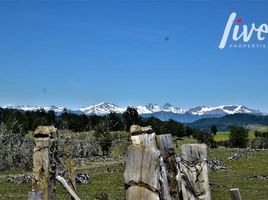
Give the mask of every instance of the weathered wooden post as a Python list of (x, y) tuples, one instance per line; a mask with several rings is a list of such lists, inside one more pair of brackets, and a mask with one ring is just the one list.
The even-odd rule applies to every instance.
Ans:
[(172, 136), (170, 134), (158, 135), (156, 136), (151, 127), (142, 127), (135, 125), (130, 128), (132, 136), (131, 135), (132, 145), (128, 150), (127, 164), (124, 176), (126, 189), (126, 199), (131, 200), (211, 200), (211, 198), (208, 178), (207, 157), (207, 146), (204, 144), (192, 144), (182, 145), (180, 158), (176, 156), (173, 146)]
[(161, 190), (159, 181), (160, 171), (160, 153), (156, 146), (155, 133), (153, 133), (151, 127), (141, 127), (137, 125), (133, 125), (130, 129), (131, 135), (132, 133), (131, 139), (133, 145), (128, 148), (127, 160), (126, 169), (124, 174), (126, 194), (126, 200), (158, 200), (161, 198), (159, 197)]
[(207, 157), (207, 146), (204, 144), (186, 144), (181, 146), (181, 153), (180, 168), (181, 172), (182, 184), (183, 199), (192, 200), (211, 200), (211, 198), (208, 178)]
[(29, 193), (29, 200), (35, 200), (39, 198), (41, 193), (42, 200), (55, 200), (55, 178), (56, 168), (55, 153), (57, 149), (57, 143), (56, 139), (57, 135), (57, 129), (53, 126), (39, 126), (36, 130), (34, 134), (34, 141), (33, 164), (32, 188), (31, 196)]
[(230, 189), (231, 199), (232, 200), (242, 200), (241, 197), (240, 193), (239, 188), (232, 188), (234, 189)]
[(161, 153), (161, 161), (160, 159), (161, 171), (162, 175), (161, 175), (163, 183), (161, 186), (162, 190), (162, 199), (166, 200), (173, 199), (179, 200), (182, 199), (181, 188), (181, 177), (179, 167), (176, 161), (175, 151), (173, 147), (172, 135), (168, 134), (164, 134), (162, 135), (158, 135), (156, 136), (157, 146)]
[(155, 148), (157, 148), (156, 143), (156, 138), (155, 140), (156, 135), (155, 134), (150, 126), (148, 127), (143, 127), (136, 125), (132, 125), (130, 128), (130, 132), (132, 136), (131, 135), (132, 144), (134, 145), (138, 145), (143, 144), (141, 145), (149, 146)]
[(126, 169), (124, 174), (126, 193), (126, 200), (159, 200), (160, 187), (159, 180), (159, 170), (160, 168), (159, 163), (160, 153), (157, 149), (143, 145), (133, 145), (128, 148), (128, 152)]
[(70, 138), (68, 136), (65, 141), (65, 147), (64, 147), (66, 159), (67, 169), (68, 175), (70, 182), (70, 184), (73, 190), (76, 191), (75, 174), (74, 170), (74, 166), (72, 156), (72, 146), (70, 142)]

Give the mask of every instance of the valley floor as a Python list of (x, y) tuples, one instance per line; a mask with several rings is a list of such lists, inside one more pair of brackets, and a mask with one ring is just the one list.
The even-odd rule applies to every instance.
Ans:
[[(237, 160), (233, 160), (227, 159), (238, 150), (235, 149), (225, 148), (209, 149), (209, 159), (219, 160), (223, 161), (224, 169), (210, 171), (209, 175), (209, 179), (212, 186), (211, 190), (212, 194), (212, 199), (217, 200), (230, 200), (229, 189), (234, 188), (239, 188), (242, 196), (243, 200), (263, 200), (268, 199), (268, 180), (249, 180), (248, 177), (260, 175), (264, 175), (268, 176), (268, 150), (252, 150), (244, 154)], [(124, 183), (123, 176), (125, 165), (125, 161), (123, 157), (121, 158), (100, 160), (75, 167), (77, 172), (87, 172), (92, 176), (92, 181), (88, 184), (81, 184), (77, 186), (78, 190), (77, 192), (80, 198), (85, 200), (98, 199), (102, 199), (107, 193), (110, 199), (118, 199), (116, 200), (124, 199)], [(6, 200), (19, 199), (27, 199), (27, 195), (31, 188), (31, 184), (22, 184), (6, 183), (5, 180), (7, 175), (12, 174), (20, 174), (24, 172), (16, 171), (8, 171), (6, 172), (0, 172), (0, 199)], [(69, 197), (59, 184), (57, 184), (57, 199), (69, 199)]]

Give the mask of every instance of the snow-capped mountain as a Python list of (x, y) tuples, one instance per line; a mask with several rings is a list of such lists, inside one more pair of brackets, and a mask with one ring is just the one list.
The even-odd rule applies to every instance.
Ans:
[(53, 105), (49, 106), (42, 107), (40, 106), (24, 105), (15, 106), (13, 105), (6, 105), (8, 106), (3, 106), (3, 108), (9, 109), (13, 109), (27, 111), (35, 111), (43, 109), (44, 110), (47, 112), (49, 111), (53, 111), (57, 113), (59, 113), (63, 112), (63, 111), (65, 107), (58, 107)]
[[(145, 105), (131, 106), (136, 108), (139, 114), (144, 117), (152, 117), (150, 116), (156, 117), (162, 120), (167, 120), (172, 119), (183, 122), (192, 122), (202, 118), (221, 117), (228, 114), (244, 113), (258, 115), (267, 115), (258, 110), (251, 109), (241, 105), (230, 105), (214, 106), (216, 107), (210, 106), (202, 106), (186, 109), (181, 108), (172, 106), (171, 104), (167, 103), (162, 106), (155, 104), (150, 103), (150, 104)], [(78, 109), (73, 110), (73, 109), (66, 108), (68, 112), (71, 112), (77, 114), (83, 114), (90, 115), (94, 114), (99, 115), (104, 115), (108, 114), (112, 112), (117, 113), (123, 113), (126, 109), (126, 107), (120, 107), (112, 103), (103, 102), (98, 104), (92, 105)], [(45, 107), (37, 106), (31, 106), (27, 105), (15, 106), (9, 105), (7, 106), (3, 106), (3, 108), (15, 109), (27, 111), (34, 111), (42, 109), (46, 111), (52, 110), (58, 114), (62, 113), (65, 107), (58, 107), (53, 105)]]
[(240, 105), (225, 105), (221, 106), (214, 107), (206, 106), (202, 106), (194, 108), (188, 109), (187, 112), (193, 115), (220, 115), (233, 114), (240, 113), (257, 114), (262, 114), (260, 111), (252, 109), (250, 109), (244, 106)]
[(8, 106), (4, 106), (1, 108), (10, 109), (14, 109), (26, 111), (34, 111), (42, 109), (42, 107), (38, 106), (24, 105), (15, 106), (11, 105), (6, 105)]
[(119, 113), (123, 113), (126, 109), (127, 108), (122, 108), (115, 105), (115, 104), (103, 102), (98, 104), (89, 106), (88, 107), (84, 107), (79, 109), (82, 113), (89, 115), (91, 114), (104, 115), (108, 114), (112, 112)]
[[(44, 110), (47, 111), (53, 111), (57, 113), (62, 113), (65, 108), (66, 107), (59, 107), (52, 105), (50, 106), (44, 107)], [(66, 108), (67, 110), (67, 111), (71, 109)]]
[(137, 110), (139, 114), (149, 114), (159, 112), (170, 112), (175, 113), (184, 114), (187, 110), (176, 107), (173, 107), (171, 104), (167, 103), (162, 106), (160, 106), (156, 104), (150, 104), (152, 103), (148, 104), (144, 106), (134, 106)]

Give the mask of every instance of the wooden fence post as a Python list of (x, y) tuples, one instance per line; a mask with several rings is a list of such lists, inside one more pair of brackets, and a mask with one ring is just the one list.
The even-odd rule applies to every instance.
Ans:
[(75, 175), (74, 170), (74, 166), (72, 156), (72, 146), (70, 142), (70, 138), (68, 136), (66, 140), (65, 139), (65, 144), (64, 151), (65, 149), (66, 160), (68, 175), (72, 189), (75, 191), (76, 191)]
[(142, 145), (133, 145), (128, 148), (128, 152), (126, 169), (124, 174), (126, 193), (126, 200), (160, 200), (159, 195), (160, 191), (159, 176), (159, 161), (160, 153), (157, 149), (150, 147)]
[[(127, 200), (137, 199), (142, 200), (160, 199), (165, 200), (181, 199), (181, 182), (179, 177), (180, 171), (176, 159), (171, 135), (169, 134), (156, 136), (151, 127), (141, 127), (137, 125), (133, 125), (130, 129), (132, 135), (131, 138), (133, 144), (128, 150), (128, 154), (126, 170), (124, 175), (125, 179)], [(153, 180), (154, 184), (148, 182)], [(142, 178), (140, 177), (142, 173)]]
[(241, 200), (241, 196), (240, 193), (239, 188), (232, 188), (234, 189), (230, 189), (231, 199), (232, 200)]
[(174, 151), (172, 137), (170, 134), (161, 134), (163, 135), (158, 135), (156, 136), (157, 146), (161, 153), (160, 165), (161, 167), (162, 176), (164, 180), (166, 176), (167, 182), (165, 183), (164, 181), (164, 183), (161, 187), (163, 191), (162, 194), (163, 194), (162, 199), (166, 200), (173, 199), (179, 200), (182, 199), (181, 188), (181, 179), (179, 167), (176, 161), (175, 150)]
[(36, 130), (34, 136), (34, 142), (33, 161), (33, 165), (32, 188), (32, 192), (42, 192), (42, 200), (55, 200), (55, 178), (56, 168), (55, 153), (57, 145), (55, 138), (57, 133), (57, 129), (52, 126), (39, 126)]
[(183, 199), (192, 200), (211, 200), (211, 198), (208, 178), (207, 157), (207, 146), (204, 144), (186, 144), (181, 146), (181, 155), (180, 166), (182, 182)]
[(187, 200), (211, 200), (211, 197), (208, 178), (207, 157), (207, 146), (204, 144), (192, 144), (182, 145), (180, 158), (176, 156), (173, 146), (172, 136), (169, 134), (159, 135), (155, 135), (150, 127), (142, 127), (135, 125), (130, 128), (132, 134), (131, 139), (133, 145), (129, 147), (126, 168), (124, 176), (125, 180), (127, 200)]

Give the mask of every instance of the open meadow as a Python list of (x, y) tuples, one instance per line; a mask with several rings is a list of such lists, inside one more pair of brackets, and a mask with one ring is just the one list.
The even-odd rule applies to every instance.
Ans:
[[(268, 150), (244, 150), (220, 147), (216, 149), (209, 149), (209, 160), (220, 161), (220, 169), (209, 170), (209, 180), (211, 185), (212, 199), (219, 200), (226, 200), (230, 199), (229, 189), (234, 188), (239, 188), (242, 196), (243, 200), (264, 200), (268, 198), (268, 180), (259, 178), (262, 176), (268, 176)], [(110, 157), (106, 158), (99, 157), (92, 160), (91, 158), (87, 159), (83, 162), (77, 162), (75, 167), (76, 173), (81, 172), (86, 172), (91, 176), (91, 181), (87, 184), (77, 184), (77, 192), (80, 198), (85, 200), (102, 199), (125, 199), (124, 186), (124, 181), (123, 176), (125, 168), (125, 155), (127, 146), (123, 145), (120, 149), (116, 146), (112, 146), (112, 154)], [(7, 200), (14, 199), (27, 199), (28, 192), (31, 191), (31, 183), (25, 183), (19, 184), (6, 182), (8, 175), (31, 174), (31, 171), (12, 170), (14, 171), (4, 171), (0, 172), (0, 199)], [(57, 199), (69, 199), (69, 197), (65, 190), (57, 183), (56, 189)], [(175, 145), (178, 154), (180, 146), (185, 143), (196, 143), (196, 139), (183, 138), (185, 139), (174, 141), (174, 147)], [(91, 133), (84, 133), (84, 137), (91, 137)], [(220, 133), (217, 137), (223, 138), (222, 134), (229, 135), (225, 133)], [(77, 137), (76, 135), (70, 132), (69, 136)], [(232, 155), (237, 155), (239, 157), (231, 158)]]

